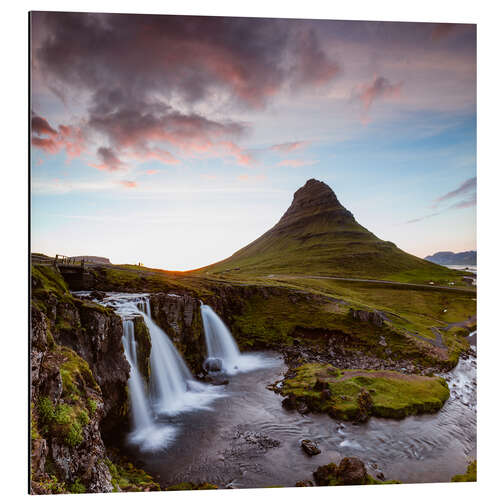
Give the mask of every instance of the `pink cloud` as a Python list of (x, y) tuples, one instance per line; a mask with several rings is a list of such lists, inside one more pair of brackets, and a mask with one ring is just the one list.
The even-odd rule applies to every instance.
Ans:
[(42, 135), (57, 136), (57, 131), (51, 127), (46, 119), (37, 115), (33, 115), (31, 121), (31, 126), (32, 132), (38, 135)]
[(387, 78), (379, 76), (375, 76), (371, 82), (360, 85), (355, 91), (355, 95), (362, 103), (365, 110), (368, 111), (375, 100), (391, 99), (398, 98), (400, 94), (403, 83), (402, 81), (396, 84), (391, 84)]
[(145, 173), (148, 175), (154, 175), (160, 172), (159, 171), (158, 169), (149, 169), (148, 171), (147, 169)]
[(85, 148), (85, 142), (82, 130), (76, 127), (63, 125), (59, 125), (57, 130), (52, 127), (46, 119), (33, 113), (31, 120), (32, 137), (31, 141), (33, 146), (38, 148), (50, 154), (55, 154), (64, 149), (68, 158), (73, 158), (81, 155)]
[(113, 149), (106, 147), (100, 147), (97, 152), (98, 156), (102, 163), (89, 165), (96, 169), (110, 172), (114, 172), (119, 170), (123, 170), (126, 166), (117, 156)]
[(124, 187), (128, 189), (132, 189), (137, 187), (137, 183), (134, 181), (127, 180), (123, 180), (118, 182)]
[(290, 142), (282, 143), (271, 146), (271, 150), (282, 153), (291, 153), (299, 150), (304, 148), (308, 143), (307, 141), (293, 141), (295, 142)]

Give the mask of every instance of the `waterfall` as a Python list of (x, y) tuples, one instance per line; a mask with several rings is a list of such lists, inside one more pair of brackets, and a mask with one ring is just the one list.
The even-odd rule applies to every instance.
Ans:
[(155, 411), (159, 414), (172, 415), (193, 408), (201, 408), (207, 402), (207, 398), (212, 399), (215, 394), (213, 388), (195, 381), (188, 367), (168, 336), (152, 319), (149, 299), (145, 298), (139, 306), (139, 310), (144, 319), (151, 338), (151, 354), (150, 361), (152, 380), (152, 399)]
[(201, 311), (208, 356), (204, 365), (207, 371), (221, 371), (227, 374), (232, 375), (238, 372), (245, 372), (269, 366), (269, 361), (265, 358), (256, 354), (241, 354), (237, 345), (230, 331), (223, 321), (209, 305), (201, 304)]
[(129, 393), (131, 406), (133, 426), (133, 432), (137, 432), (140, 429), (152, 426), (153, 422), (150, 412), (149, 407), (144, 388), (144, 382), (137, 366), (137, 354), (135, 337), (134, 332), (134, 323), (132, 319), (127, 319), (123, 318), (123, 335), (122, 340), (125, 356), (130, 366), (130, 376), (128, 382)]
[(201, 311), (204, 330), (208, 356), (207, 360), (209, 361), (208, 366), (216, 360), (221, 360), (222, 364), (222, 371), (231, 372), (238, 369), (238, 364), (241, 358), (239, 349), (229, 330), (222, 320), (213, 310), (209, 305), (201, 305)]
[(128, 381), (129, 394), (132, 418), (132, 431), (128, 438), (130, 442), (137, 445), (144, 451), (155, 451), (166, 447), (168, 443), (172, 440), (176, 432), (172, 426), (158, 425), (154, 422), (150, 409), (148, 398), (146, 397), (145, 384), (137, 365), (137, 344), (135, 338), (134, 320), (129, 317), (122, 315), (123, 331), (122, 342), (125, 356), (130, 366), (130, 375)]
[[(140, 447), (142, 451), (152, 452), (165, 448), (175, 438), (178, 428), (162, 419), (182, 412), (203, 409), (210, 409), (208, 405), (215, 399), (224, 395), (219, 387), (209, 386), (196, 381), (181, 356), (168, 336), (152, 319), (150, 302), (147, 294), (121, 293), (108, 293), (103, 299), (95, 301), (105, 306), (111, 306), (122, 319), (123, 329), (122, 342), (126, 359), (130, 366), (130, 374), (128, 384), (132, 422), (132, 431), (129, 436), (129, 442)], [(138, 366), (137, 353), (137, 342), (135, 338), (134, 318), (139, 316), (143, 318), (151, 339), (150, 365), (151, 373), (150, 388), (146, 385)]]

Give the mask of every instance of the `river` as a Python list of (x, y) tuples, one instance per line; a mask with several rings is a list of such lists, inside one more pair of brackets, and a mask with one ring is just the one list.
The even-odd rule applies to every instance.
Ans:
[[(344, 456), (356, 456), (362, 459), (373, 476), (382, 471), (386, 479), (396, 479), (406, 483), (417, 482), (448, 482), (453, 475), (465, 471), (468, 461), (476, 456), (476, 361), (474, 357), (462, 359), (454, 370), (447, 375), (451, 392), (450, 398), (438, 414), (409, 417), (401, 421), (387, 419), (371, 418), (367, 423), (358, 425), (336, 421), (325, 415), (302, 415), (284, 410), (281, 405), (282, 397), (265, 387), (283, 377), (286, 368), (280, 356), (272, 353), (261, 353), (270, 362), (268, 367), (247, 373), (234, 375), (225, 389), (225, 397), (216, 400), (210, 410), (194, 411), (166, 420), (177, 429), (177, 438), (165, 451), (153, 454), (138, 453), (146, 468), (164, 485), (184, 481), (207, 482), (239, 488), (260, 487), (277, 485), (292, 486), (299, 480), (312, 479), (312, 472), (319, 466), (333, 461), (337, 462)], [(300, 441), (305, 438), (315, 440), (323, 453), (312, 457), (305, 454), (300, 447)]]

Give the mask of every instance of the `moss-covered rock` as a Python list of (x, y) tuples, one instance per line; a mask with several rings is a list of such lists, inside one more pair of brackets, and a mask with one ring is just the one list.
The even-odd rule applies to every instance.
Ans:
[(136, 344), (137, 362), (139, 370), (146, 381), (149, 381), (150, 377), (150, 365), (151, 343), (151, 337), (142, 316), (136, 316), (134, 319), (134, 333)]
[(176, 491), (197, 490), (209, 490), (218, 489), (218, 486), (211, 483), (199, 483), (187, 482), (184, 482), (169, 486), (165, 490), (167, 491)]
[(313, 474), (314, 480), (318, 486), (360, 485), (379, 484), (397, 484), (399, 481), (388, 481), (386, 482), (377, 480), (367, 473), (364, 463), (358, 457), (344, 457), (338, 465), (333, 462), (319, 467)]
[(137, 467), (120, 455), (116, 449), (111, 449), (108, 456), (105, 460), (105, 463), (111, 473), (113, 489), (114, 492), (120, 492), (159, 491), (160, 487), (158, 483), (154, 481), (152, 477), (143, 470)]
[(286, 397), (284, 406), (291, 408), (305, 404), (310, 411), (325, 412), (334, 418), (363, 421), (372, 416), (400, 419), (413, 414), (437, 412), (449, 397), (449, 390), (445, 380), (439, 377), (428, 377), (413, 375), (405, 375), (391, 371), (361, 370), (339, 370), (331, 365), (313, 364), (300, 365), (295, 371), (295, 376), (285, 380), (281, 392)]
[(465, 473), (456, 475), (451, 478), (452, 483), (453, 482), (476, 482), (477, 480), (477, 460), (475, 460), (469, 464)]

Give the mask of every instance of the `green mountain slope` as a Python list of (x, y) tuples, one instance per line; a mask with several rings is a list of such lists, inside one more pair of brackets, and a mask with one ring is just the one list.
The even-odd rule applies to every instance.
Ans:
[(310, 275), (388, 279), (406, 281), (445, 280), (456, 275), (456, 273), (404, 252), (390, 242), (381, 240), (357, 222), (351, 212), (341, 205), (332, 189), (324, 183), (314, 179), (310, 180), (294, 194), (293, 202), (276, 225), (257, 239), (225, 260), (195, 271), (204, 275), (223, 274), (233, 277), (242, 276), (264, 277), (270, 274), (289, 275)]

